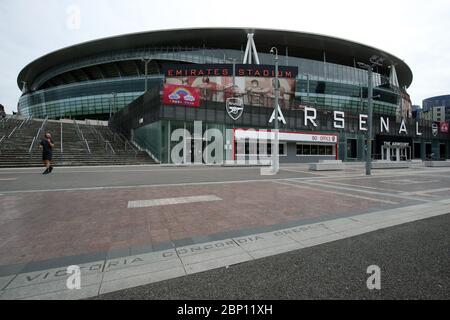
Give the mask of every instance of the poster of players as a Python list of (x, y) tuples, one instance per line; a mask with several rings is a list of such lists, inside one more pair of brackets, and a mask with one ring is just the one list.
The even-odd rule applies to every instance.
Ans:
[[(237, 65), (236, 70), (235, 84), (233, 88), (233, 68), (228, 65), (196, 65), (189, 68), (179, 68), (166, 70), (166, 85), (177, 85), (199, 89), (201, 100), (225, 103), (230, 97), (236, 97), (243, 100), (244, 105), (248, 105), (273, 108), (275, 99), (275, 73), (272, 66)], [(279, 72), (279, 80), (280, 96), (279, 103), (282, 108), (288, 108), (294, 100), (295, 94), (295, 78), (298, 73), (297, 68), (289, 67), (280, 67)]]

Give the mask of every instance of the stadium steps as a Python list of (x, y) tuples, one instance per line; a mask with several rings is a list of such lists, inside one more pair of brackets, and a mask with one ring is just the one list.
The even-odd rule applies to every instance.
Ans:
[[(42, 152), (38, 144), (45, 132), (50, 132), (55, 143), (53, 154), (53, 165), (58, 166), (87, 166), (155, 164), (154, 160), (146, 153), (138, 150), (123, 138), (112, 132), (108, 127), (89, 125), (78, 125), (79, 131), (74, 123), (62, 122), (62, 128), (63, 152), (61, 152), (61, 121), (47, 121), (43, 131), (29, 154), (29, 150), (32, 142), (42, 124), (43, 120), (31, 120), (22, 124), (23, 119), (11, 119), (2, 126), (0, 122), (0, 138), (11, 133), (13, 129), (21, 125), (20, 129), (16, 129), (10, 137), (3, 140), (0, 144), (0, 168), (17, 167), (42, 167)], [(86, 144), (82, 139), (80, 133), (88, 142), (90, 153)], [(110, 143), (115, 153), (106, 144), (106, 140)]]

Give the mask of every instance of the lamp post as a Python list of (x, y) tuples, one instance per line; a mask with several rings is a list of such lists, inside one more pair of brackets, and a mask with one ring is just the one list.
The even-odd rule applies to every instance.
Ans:
[(278, 112), (279, 100), (279, 94), (278, 63), (278, 51), (276, 47), (272, 47), (270, 51), (271, 54), (274, 54), (275, 68), (275, 101), (274, 105), (275, 123), (274, 129), (275, 137), (275, 141), (274, 148), (272, 148), (272, 160), (273, 158), (272, 167), (272, 173), (276, 175), (279, 171), (279, 127), (278, 120), (279, 116)]
[(369, 60), (370, 64), (363, 63), (358, 61), (358, 66), (368, 71), (368, 131), (367, 142), (366, 163), (366, 175), (369, 176), (371, 175), (372, 163), (372, 151), (373, 129), (373, 68), (376, 66), (382, 66), (383, 58), (376, 56), (372, 56)]
[(145, 92), (147, 92), (148, 88), (148, 65), (151, 61), (151, 59), (149, 58), (142, 58), (141, 61), (145, 63)]

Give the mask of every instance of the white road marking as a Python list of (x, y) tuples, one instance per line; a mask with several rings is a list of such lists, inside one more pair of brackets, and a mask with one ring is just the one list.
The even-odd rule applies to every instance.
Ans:
[(183, 204), (203, 202), (220, 201), (222, 199), (214, 195), (200, 195), (202, 196), (180, 197), (172, 198), (154, 199), (148, 200), (128, 201), (128, 209), (136, 208), (140, 208), (160, 206), (171, 205)]
[(318, 187), (329, 188), (341, 190), (346, 190), (355, 192), (364, 193), (382, 196), (385, 197), (387, 196), (395, 198), (406, 199), (410, 200), (423, 201), (427, 202), (428, 200), (418, 198), (410, 197), (405, 195), (388, 193), (386, 192), (379, 192), (367, 190), (364, 190), (360, 188), (353, 188), (341, 186), (333, 185), (330, 184), (328, 185), (321, 184), (320, 182), (304, 181), (304, 183), (310, 185)]
[(386, 200), (374, 198), (363, 196), (347, 193), (344, 193), (336, 191), (324, 189), (315, 188), (308, 184), (308, 186), (302, 186), (296, 183), (292, 183), (276, 181), (274, 182), (278, 184), (287, 185), (293, 187), (305, 189), (309, 190), (313, 190), (317, 191), (330, 193), (338, 195), (342, 195), (342, 196), (355, 198), (378, 202), (390, 204), (397, 204), (400, 202), (397, 202)]
[(12, 181), (17, 180), (17, 178), (0, 178), (0, 181)]
[(400, 194), (402, 195), (425, 195), (430, 193), (439, 192), (450, 191), (450, 188), (441, 188), (437, 189), (431, 189), (420, 191), (410, 192), (406, 192)]
[(398, 179), (394, 180), (384, 180), (379, 182), (381, 183), (399, 185), (404, 185), (419, 184), (423, 184), (441, 182), (437, 180), (426, 180), (420, 181), (422, 180), (401, 179)]
[[(306, 181), (339, 180), (337, 181), (346, 180), (369, 179), (378, 179), (384, 177), (392, 177), (392, 170), (383, 174), (368, 176), (362, 173), (358, 174), (350, 174), (347, 176), (322, 176), (312, 177), (290, 178), (255, 179), (240, 180), (222, 181), (199, 182), (183, 183), (171, 183), (147, 185), (135, 185), (131, 186), (127, 185), (121, 186), (101, 186), (78, 188), (61, 188), (49, 189), (13, 190), (11, 191), (5, 190), (0, 191), (4, 194), (36, 193), (47, 192), (56, 192), (79, 191), (109, 190), (124, 189), (131, 189), (161, 187), (167, 187), (207, 185), (234, 184), (259, 182), (282, 181)], [(406, 172), (404, 171), (400, 173), (396, 173), (396, 176), (407, 176), (416, 175), (418, 172)]]
[(329, 184), (346, 186), (358, 188), (368, 189), (373, 190), (387, 191), (394, 192), (398, 193), (400, 191), (398, 190), (382, 188), (371, 187), (367, 186), (351, 184), (336, 182), (335, 181), (331, 182), (332, 181), (328, 181), (325, 183)]

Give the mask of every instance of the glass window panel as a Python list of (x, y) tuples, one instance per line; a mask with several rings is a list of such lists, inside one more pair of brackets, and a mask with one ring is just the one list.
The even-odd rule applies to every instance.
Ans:
[(303, 155), (310, 155), (311, 153), (311, 145), (303, 145)]

